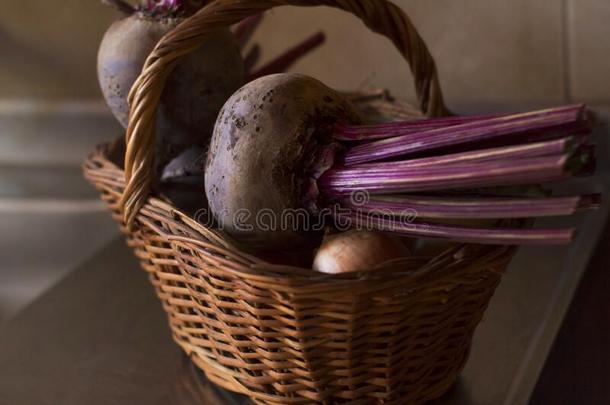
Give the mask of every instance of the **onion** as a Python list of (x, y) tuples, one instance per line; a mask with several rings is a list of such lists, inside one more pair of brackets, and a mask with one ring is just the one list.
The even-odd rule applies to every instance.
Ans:
[(391, 236), (377, 232), (354, 230), (347, 232), (326, 236), (314, 259), (313, 269), (320, 272), (332, 274), (337, 274), (370, 270), (388, 261), (408, 257), (411, 252), (400, 238)]

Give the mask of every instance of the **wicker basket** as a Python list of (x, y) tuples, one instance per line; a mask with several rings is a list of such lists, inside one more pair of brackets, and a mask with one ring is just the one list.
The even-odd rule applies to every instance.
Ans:
[[(180, 56), (192, 50), (206, 33), (215, 27), (228, 25), (277, 5), (330, 5), (357, 14), (370, 28), (391, 38), (412, 66), (422, 111), (432, 116), (446, 113), (432, 59), (407, 17), (393, 4), (380, 0), (271, 1), (251, 0), (223, 0), (210, 4), (163, 39), (150, 58), (133, 90), (125, 172), (110, 159), (111, 145), (101, 146), (85, 161), (84, 172), (108, 204), (154, 286), (168, 316), (174, 339), (211, 380), (226, 389), (245, 394), (260, 404), (421, 403), (441, 396), (456, 380), (467, 359), (472, 336), (507, 265), (515, 251), (513, 247), (464, 245), (453, 247), (433, 257), (413, 257), (362, 273), (335, 276), (319, 274), (307, 269), (273, 265), (240, 251), (227, 237), (200, 224), (161, 199), (146, 196), (150, 182), (149, 172), (133, 168), (151, 167), (154, 139), (151, 123), (166, 76)], [(392, 118), (412, 115), (406, 105), (374, 95), (353, 98), (370, 116)], [(125, 226), (122, 198), (133, 215), (134, 227)]]

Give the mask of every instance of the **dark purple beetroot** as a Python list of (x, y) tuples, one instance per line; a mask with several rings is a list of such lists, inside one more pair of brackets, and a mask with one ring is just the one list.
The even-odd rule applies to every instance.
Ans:
[[(163, 165), (186, 147), (194, 145), (207, 146), (218, 112), (228, 97), (243, 84), (244, 78), (243, 60), (234, 37), (228, 29), (221, 29), (214, 32), (200, 48), (185, 57), (169, 77), (161, 99), (157, 121), (157, 148), (159, 164)], [(174, 11), (170, 12), (145, 10), (136, 12), (116, 22), (109, 28), (102, 41), (98, 55), (98, 76), (103, 94), (109, 106), (121, 124), (126, 128), (128, 121), (129, 108), (127, 100), (130, 89), (141, 72), (146, 59), (161, 38), (183, 20)]]
[(165, 167), (160, 178), (162, 183), (177, 183), (191, 185), (200, 185), (203, 189), (203, 183), (207, 150), (199, 146), (194, 146), (185, 150), (181, 153), (168, 164)]
[(208, 150), (198, 146), (194, 146), (187, 149), (181, 153), (168, 164), (164, 167), (158, 187), (158, 190), (161, 195), (172, 202), (175, 207), (193, 217), (202, 224), (209, 226), (214, 225), (205, 196), (204, 177), (205, 162)]
[[(315, 232), (310, 232), (315, 224), (309, 222), (311, 213), (316, 211), (315, 202), (316, 198), (315, 181), (322, 170), (332, 163), (333, 151), (337, 144), (331, 138), (333, 125), (338, 121), (357, 123), (359, 119), (351, 104), (336, 92), (315, 79), (295, 74), (277, 74), (263, 77), (245, 85), (230, 98), (220, 112), (214, 131), (206, 168), (206, 192), (211, 210), (222, 228), (237, 239), (254, 247), (292, 246), (310, 242)], [(298, 210), (308, 208), (302, 215), (293, 214), (290, 210)], [(330, 158), (327, 162), (319, 157)]]
[(112, 24), (103, 38), (98, 53), (98, 77), (102, 92), (108, 105), (119, 122), (126, 128), (128, 122), (129, 108), (127, 100), (130, 89), (140, 73), (147, 57), (154, 48), (159, 39), (178, 24), (178, 19), (155, 19), (146, 17), (139, 13), (135, 13)]

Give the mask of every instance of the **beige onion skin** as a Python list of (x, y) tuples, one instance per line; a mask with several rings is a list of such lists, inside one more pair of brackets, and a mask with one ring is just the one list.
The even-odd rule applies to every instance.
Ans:
[(366, 271), (374, 268), (388, 261), (410, 256), (411, 252), (401, 238), (396, 237), (377, 232), (356, 230), (326, 236), (314, 259), (313, 269), (319, 272), (331, 274), (337, 274)]

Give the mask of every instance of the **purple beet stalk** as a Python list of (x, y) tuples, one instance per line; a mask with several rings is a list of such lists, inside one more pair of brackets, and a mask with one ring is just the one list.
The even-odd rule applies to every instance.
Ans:
[(599, 194), (588, 195), (567, 197), (529, 198), (507, 197), (484, 198), (478, 197), (459, 197), (408, 195), (410, 196), (376, 196), (363, 203), (358, 204), (349, 199), (339, 200), (342, 206), (368, 214), (375, 215), (389, 214), (395, 218), (417, 212), (417, 218), (446, 219), (497, 219), (542, 217), (571, 215), (581, 210), (597, 209), (602, 201)]
[(454, 125), (439, 128), (407, 133), (401, 133), (400, 128), (391, 128), (386, 130), (387, 138), (354, 146), (348, 149), (345, 155), (345, 165), (352, 165), (433, 151), (445, 148), (478, 143), (493, 140), (500, 142), (510, 142), (510, 138), (516, 138), (521, 135), (528, 134), (532, 139), (541, 134), (557, 137), (569, 135), (577, 128), (579, 132), (583, 132), (579, 127), (584, 127), (584, 133), (591, 129), (583, 104), (575, 105), (526, 113), (495, 117)]
[[(574, 176), (591, 174), (595, 164), (594, 146), (587, 144), (592, 124), (584, 106), (579, 104), (519, 114), (444, 118), (359, 126), (338, 125), (333, 128), (335, 138), (345, 146), (343, 154), (335, 159), (335, 164), (317, 179), (318, 191), (324, 200), (337, 203), (350, 210), (350, 214), (337, 214), (336, 220), (416, 237), (431, 237), (480, 243), (531, 244), (567, 243), (573, 235), (573, 229), (504, 229), (422, 223), (426, 219), (437, 221), (524, 218), (570, 215), (579, 210), (596, 208), (600, 203), (600, 195), (557, 197), (497, 197), (472, 194), (472, 190), (484, 190), (493, 187), (533, 185), (564, 180)], [(407, 225), (402, 217), (405, 212), (416, 213), (417, 219)], [(370, 197), (365, 201), (352, 201), (351, 195), (364, 192)], [(353, 140), (361, 141), (355, 147)], [(452, 196), (442, 195), (451, 192)]]
[(412, 130), (426, 130), (452, 126), (481, 121), (485, 121), (494, 118), (502, 118), (509, 119), (533, 117), (543, 115), (552, 115), (580, 109), (584, 108), (583, 103), (580, 103), (522, 113), (495, 113), (476, 115), (450, 116), (426, 118), (426, 117), (414, 118), (410, 120), (388, 122), (377, 124), (351, 125), (338, 123), (335, 130), (340, 133), (357, 134), (367, 135), (372, 134), (379, 134), (385, 130), (391, 129), (395, 131), (390, 134), (394, 136), (403, 135), (402, 130), (409, 134)]
[(384, 216), (368, 215), (357, 213), (337, 214), (334, 219), (341, 223), (353, 227), (369, 229), (376, 229), (384, 232), (413, 237), (443, 239), (469, 243), (515, 245), (546, 245), (567, 244), (574, 238), (575, 228), (553, 229), (531, 229), (497, 228), (488, 229), (467, 227), (424, 223), (416, 221), (410, 222), (393, 220)]
[(263, 14), (261, 13), (247, 18), (243, 20), (235, 26), (233, 32), (237, 42), (240, 49), (243, 49), (249, 41), (261, 23), (263, 19)]
[(259, 44), (254, 44), (248, 51), (243, 58), (244, 58), (244, 70), (249, 73), (258, 62), (260, 58), (261, 54), (261, 48)]
[(370, 140), (410, 134), (435, 129), (488, 120), (492, 118), (505, 118), (512, 119), (518, 117), (525, 117), (529, 115), (555, 114), (582, 107), (581, 103), (576, 105), (570, 105), (527, 113), (498, 113), (481, 115), (461, 116), (455, 116), (432, 118), (422, 118), (405, 121), (392, 122), (370, 125), (359, 125), (353, 126), (340, 123), (336, 125), (335, 132), (335, 136), (339, 139), (350, 141)]
[(333, 197), (351, 194), (358, 191), (366, 191), (373, 194), (406, 193), (467, 188), (474, 188), (526, 184), (532, 184), (551, 181), (562, 180), (572, 175), (570, 168), (573, 159), (566, 155), (555, 156), (521, 159), (517, 162), (513, 160), (497, 160), (486, 162), (466, 164), (443, 165), (423, 167), (408, 167), (385, 170), (381, 172), (357, 169), (340, 171), (329, 170), (320, 178), (319, 183), (321, 189), (325, 190), (326, 194)]
[(554, 156), (565, 154), (571, 154), (579, 148), (582, 148), (580, 139), (573, 137), (567, 137), (553, 140), (493, 148), (488, 148), (457, 153), (451, 153), (438, 156), (410, 159), (388, 162), (382, 162), (366, 163), (351, 167), (342, 169), (335, 169), (337, 172), (348, 173), (352, 171), (366, 170), (369, 172), (381, 172), (391, 169), (410, 167), (424, 167), (428, 166), (490, 161), (497, 160), (518, 159), (535, 157)]
[(403, 135), (429, 130), (458, 125), (473, 122), (486, 120), (492, 118), (507, 116), (508, 114), (499, 114), (463, 116), (457, 116), (434, 118), (420, 118), (407, 121), (393, 122), (369, 125), (352, 126), (340, 123), (336, 125), (334, 137), (343, 141), (367, 141), (386, 138), (396, 136), (396, 134)]
[(257, 70), (249, 74), (248, 81), (252, 81), (260, 77), (286, 71), (298, 61), (306, 55), (310, 53), (315, 49), (323, 45), (326, 40), (326, 35), (322, 32), (317, 32), (291, 48), (287, 50), (279, 56)]

